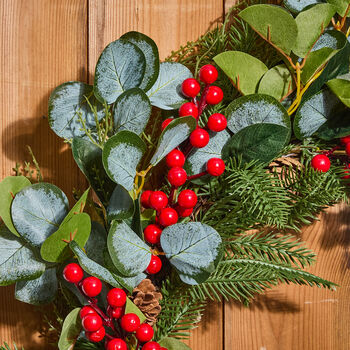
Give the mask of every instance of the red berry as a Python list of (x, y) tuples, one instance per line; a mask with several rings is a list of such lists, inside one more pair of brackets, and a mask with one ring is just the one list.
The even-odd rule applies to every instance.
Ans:
[(183, 153), (179, 150), (173, 149), (166, 157), (166, 163), (169, 168), (178, 167), (183, 167), (183, 166), (185, 162), (185, 157)]
[(178, 205), (177, 207), (176, 205), (176, 210), (179, 215), (179, 216), (184, 217), (188, 217), (192, 214), (193, 210), (193, 208), (185, 208)]
[(201, 128), (197, 128), (191, 133), (190, 138), (190, 142), (193, 147), (201, 148), (205, 147), (208, 143), (210, 138), (208, 132), (205, 130)]
[(113, 318), (117, 319), (121, 318), (124, 313), (124, 308), (122, 307), (116, 307), (114, 308), (113, 308), (111, 313)]
[(194, 191), (188, 189), (181, 191), (181, 192), (178, 197), (178, 203), (181, 207), (189, 209), (189, 208), (193, 208), (196, 205), (197, 201), (197, 196)]
[(349, 156), (350, 154), (350, 143), (347, 143), (345, 147), (346, 154)]
[(78, 264), (74, 263), (69, 263), (71, 264), (66, 265), (63, 271), (63, 275), (66, 281), (67, 281), (71, 283), (76, 283), (80, 282), (83, 277), (84, 273), (82, 269)]
[(167, 348), (163, 347), (161, 347), (160, 350), (169, 350)]
[(350, 135), (343, 137), (340, 139), (340, 142), (345, 145), (349, 143), (350, 141)]
[(150, 341), (153, 338), (154, 332), (153, 328), (148, 324), (141, 324), (137, 330), (136, 331), (136, 338), (142, 343)]
[(91, 314), (97, 314), (95, 310), (92, 307), (88, 306), (84, 306), (80, 311), (80, 318), (83, 319), (86, 315)]
[(82, 289), (85, 295), (89, 297), (94, 297), (98, 295), (101, 292), (102, 288), (102, 284), (100, 280), (97, 278), (92, 276), (84, 279), (82, 283)]
[(140, 325), (140, 320), (138, 316), (136, 314), (132, 313), (127, 313), (129, 314), (125, 314), (121, 319), (121, 326), (125, 331), (129, 332), (133, 332), (137, 330), (137, 329)]
[(213, 105), (217, 104), (221, 102), (223, 98), (223, 93), (222, 89), (216, 86), (210, 86), (206, 95), (206, 100), (207, 104), (212, 105)]
[(208, 118), (208, 122), (207, 125), (209, 129), (215, 132), (219, 132), (223, 131), (226, 127), (227, 125), (227, 121), (226, 117), (222, 114), (218, 113), (214, 113)]
[(219, 158), (212, 158), (208, 160), (207, 165), (207, 171), (210, 175), (215, 176), (220, 176), (225, 170), (225, 164), (223, 160)]
[(162, 229), (158, 226), (154, 224), (149, 224), (144, 230), (144, 237), (147, 242), (151, 244), (157, 244), (160, 242), (160, 238), (162, 231)]
[(121, 307), (125, 305), (127, 296), (123, 289), (119, 288), (114, 288), (110, 290), (107, 295), (107, 300), (108, 304), (114, 308), (117, 307)]
[(85, 330), (89, 332), (94, 332), (98, 330), (103, 326), (101, 317), (97, 314), (87, 314), (82, 320), (82, 325)]
[(216, 81), (218, 76), (218, 72), (216, 68), (212, 65), (209, 64), (202, 66), (199, 72), (199, 76), (200, 80), (206, 84), (211, 84)]
[(145, 344), (142, 348), (142, 350), (161, 350), (161, 349), (160, 345), (156, 342), (152, 342), (154, 341), (150, 342), (149, 342)]
[(107, 350), (128, 350), (128, 348), (126, 344), (123, 340), (119, 338), (115, 338), (108, 342), (107, 346)]
[(186, 182), (187, 178), (187, 174), (185, 170), (182, 168), (178, 167), (174, 167), (169, 170), (167, 178), (168, 178), (169, 183), (173, 186), (178, 187), (182, 185)]
[(186, 102), (180, 107), (179, 111), (179, 115), (180, 117), (189, 116), (196, 118), (198, 117), (198, 109), (196, 105), (194, 103), (190, 102)]
[(200, 85), (198, 81), (196, 79), (192, 78), (187, 78), (189, 79), (184, 80), (182, 84), (182, 93), (186, 96), (192, 98), (193, 98), (198, 95), (198, 94), (200, 91)]
[(156, 255), (152, 255), (151, 258), (151, 260), (146, 270), (147, 273), (150, 274), (154, 274), (158, 273), (161, 269), (162, 267), (162, 263), (161, 259), (157, 256)]
[(176, 211), (174, 209), (170, 208), (164, 208), (166, 209), (162, 209), (159, 215), (159, 223), (164, 227), (172, 225), (178, 222), (178, 215)]
[(151, 195), (149, 199), (150, 206), (154, 209), (157, 210), (159, 210), (166, 207), (168, 203), (168, 199), (165, 193), (161, 191), (154, 191)]
[(319, 155), (314, 156), (311, 161), (311, 166), (316, 170), (322, 172), (327, 172), (330, 168), (331, 164), (329, 158), (325, 155), (321, 154), (317, 154)]
[(173, 118), (169, 118), (165, 119), (162, 123), (161, 128), (162, 131), (175, 119)]
[(144, 191), (141, 195), (140, 200), (142, 206), (147, 209), (151, 207), (150, 206), (149, 199), (152, 193), (152, 191), (148, 190)]
[(101, 328), (94, 332), (85, 332), (86, 338), (90, 341), (94, 342), (98, 342), (102, 341), (105, 336), (105, 328), (102, 326)]

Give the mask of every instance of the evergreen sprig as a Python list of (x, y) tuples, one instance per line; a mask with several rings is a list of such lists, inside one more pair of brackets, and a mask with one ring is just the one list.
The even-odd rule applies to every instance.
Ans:
[(24, 350), (23, 346), (21, 349), (17, 348), (16, 344), (14, 342), (13, 347), (12, 349), (5, 341), (4, 343), (0, 348), (0, 350)]

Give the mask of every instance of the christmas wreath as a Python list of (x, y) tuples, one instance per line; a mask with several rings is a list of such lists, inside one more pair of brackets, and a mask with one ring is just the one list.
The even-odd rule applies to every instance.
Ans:
[(73, 157), (90, 186), (84, 193), (74, 192), (77, 202), (70, 208), (66, 195), (54, 185), (43, 182), (39, 167), (33, 155), (36, 172), (27, 167), (15, 167), (16, 176), (7, 177), (1, 183), (0, 214), (3, 221), (0, 231), (0, 286), (16, 283), (15, 296), (18, 300), (33, 304), (54, 303), (57, 316), (65, 318), (58, 328), (60, 350), (76, 349), (139, 350), (190, 349), (182, 341), (197, 324), (208, 300), (236, 299), (246, 304), (254, 295), (281, 282), (303, 284), (334, 289), (333, 283), (303, 270), (315, 260), (315, 254), (303, 246), (291, 233), (310, 223), (325, 208), (347, 198), (350, 148), (350, 81), (349, 68), (350, 46), (347, 22), (350, 6), (346, 0), (311, 1), (287, 0), (280, 6), (264, 4), (241, 5), (232, 9), (221, 26), (174, 52), (165, 62), (160, 63), (157, 46), (152, 39), (139, 32), (128, 32), (104, 49), (96, 65), (94, 85), (73, 81), (62, 84), (50, 94), (48, 119), (51, 129), (71, 146)]

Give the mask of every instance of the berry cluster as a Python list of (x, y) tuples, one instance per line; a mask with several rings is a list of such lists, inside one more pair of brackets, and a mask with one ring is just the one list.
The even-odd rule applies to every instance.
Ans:
[[(100, 342), (105, 339), (105, 348), (108, 350), (128, 350), (125, 340), (126, 335), (131, 333), (134, 334), (138, 342), (137, 349), (142, 345), (142, 350), (167, 350), (160, 346), (157, 342), (151, 341), (154, 335), (154, 331), (152, 327), (146, 323), (140, 324), (140, 319), (136, 314), (132, 313), (125, 314), (125, 308), (127, 296), (124, 290), (119, 288), (110, 289), (107, 295), (107, 300), (108, 306), (105, 314), (98, 306), (95, 297), (101, 293), (102, 287), (101, 279), (91, 276), (83, 279), (84, 273), (81, 267), (75, 263), (70, 263), (64, 268), (63, 273), (64, 278), (70, 283), (74, 283), (83, 296), (87, 298), (89, 305), (83, 306), (80, 312), (80, 316), (85, 333), (86, 338), (92, 342)], [(106, 327), (110, 329), (106, 333)]]

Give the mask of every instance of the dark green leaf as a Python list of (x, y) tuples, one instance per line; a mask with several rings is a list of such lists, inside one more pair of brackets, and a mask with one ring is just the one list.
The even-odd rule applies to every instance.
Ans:
[(80, 308), (75, 308), (67, 315), (62, 325), (62, 329), (58, 343), (59, 350), (72, 350), (79, 335), (82, 329), (80, 314)]
[(85, 245), (85, 250), (88, 257), (96, 262), (103, 266), (104, 262), (103, 252), (107, 245), (107, 233), (104, 227), (100, 223), (92, 221), (91, 226), (91, 232), (88, 240)]
[(327, 82), (328, 87), (332, 90), (331, 91), (343, 102), (343, 104), (350, 108), (350, 80), (338, 78), (339, 79), (334, 79)]
[(317, 136), (322, 139), (328, 141), (349, 135), (350, 133), (350, 128), (349, 109), (344, 108), (339, 112), (331, 116), (331, 118), (326, 121), (317, 131)]
[(133, 313), (139, 316), (141, 324), (146, 320), (146, 318), (145, 316), (137, 306), (136, 306), (128, 297), (126, 301), (125, 314), (129, 313)]
[(135, 209), (132, 218), (130, 226), (133, 231), (142, 239), (143, 239), (143, 231), (141, 217), (141, 209), (140, 200), (138, 197), (134, 202), (134, 207)]
[(88, 195), (90, 188), (88, 188), (82, 195), (69, 212), (63, 221), (61, 225), (62, 225), (70, 220), (74, 215), (78, 214), (83, 213), (86, 203)]
[(125, 188), (120, 185), (117, 185), (110, 199), (109, 204), (107, 208), (107, 213), (108, 221), (119, 219), (126, 219), (132, 216), (134, 212), (134, 204), (133, 200), (130, 196), (129, 192), (125, 190)]
[[(338, 14), (343, 17), (344, 15), (345, 17), (346, 10), (349, 5), (349, 1), (347, 0), (327, 0), (327, 2), (331, 4), (335, 7)], [(348, 16), (349, 18), (349, 14), (348, 12)]]
[(162, 347), (164, 347), (168, 350), (191, 350), (191, 348), (189, 347), (181, 341), (175, 338), (169, 337), (167, 337), (160, 340), (159, 343)]

